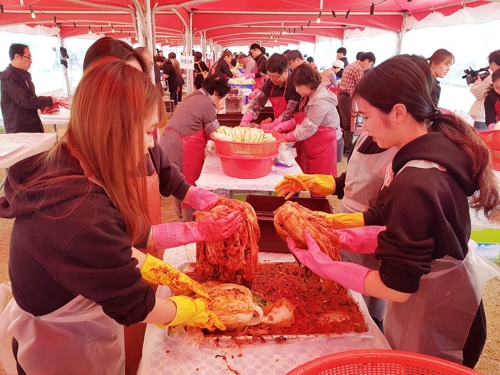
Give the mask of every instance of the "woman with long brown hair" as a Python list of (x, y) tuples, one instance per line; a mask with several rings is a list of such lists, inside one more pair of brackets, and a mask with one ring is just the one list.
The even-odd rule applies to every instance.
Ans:
[[(335, 214), (328, 217), (333, 229), (354, 228), (346, 230), (337, 230), (345, 248), (355, 251), (373, 252), (381, 263), (379, 268), (372, 270), (357, 264), (333, 261), (322, 253), (309, 233), (305, 234), (309, 251), (299, 250), (292, 238), (288, 242), (291, 250), (301, 262), (324, 278), (334, 280), (349, 288), (364, 294), (388, 300), (387, 313), (384, 320), (385, 334), (393, 349), (411, 351), (443, 358), (473, 368), (479, 358), (486, 339), (486, 323), (481, 297), (487, 279), (498, 275), (498, 269), (475, 253), (475, 243), (469, 243), (471, 231), (469, 207), (482, 211), (489, 218), (500, 212), (499, 187), (492, 170), (489, 150), (472, 127), (456, 116), (440, 113), (432, 99), (428, 84), (431, 73), (429, 68), (411, 56), (401, 55), (387, 60), (375, 68), (360, 81), (354, 92), (353, 98), (363, 119), (363, 127), (381, 148), (397, 147), (398, 151), (386, 170), (385, 189), (385, 201), (381, 207), (372, 207), (363, 213)], [(356, 247), (357, 242), (366, 242), (369, 231), (379, 234), (376, 238), (372, 236), (373, 246)]]
[[(121, 374), (124, 366), (123, 326), (139, 322), (181, 324), (211, 329), (225, 328), (207, 307), (206, 294), (197, 283), (167, 264), (136, 250), (132, 245), (147, 234), (152, 220), (149, 208), (147, 163), (145, 153), (152, 157), (160, 176), (161, 193), (184, 199), (195, 192), (156, 144), (152, 136), (153, 128), (165, 122), (166, 114), (159, 91), (143, 72), (114, 57), (104, 57), (89, 65), (74, 95), (68, 129), (64, 137), (52, 150), (26, 159), (9, 168), (4, 197), (0, 199), (0, 217), (15, 218), (11, 239), (9, 267), (13, 298), (2, 316), (8, 334), (12, 335), (19, 374), (45, 373), (58, 374)], [(160, 226), (161, 236), (169, 237), (170, 243), (203, 238), (210, 240), (221, 227), (221, 223), (210, 220), (194, 223), (171, 223), (174, 227)], [(156, 298), (153, 288), (142, 280), (167, 285), (177, 294), (197, 292), (197, 299), (177, 296), (164, 300)], [(237, 230), (241, 217), (229, 217), (233, 228)]]

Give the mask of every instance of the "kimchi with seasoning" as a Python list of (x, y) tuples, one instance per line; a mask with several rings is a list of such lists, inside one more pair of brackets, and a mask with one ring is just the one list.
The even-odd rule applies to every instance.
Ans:
[(257, 271), (258, 257), (258, 242), (260, 238), (260, 231), (255, 212), (252, 207), (248, 203), (237, 200), (221, 197), (214, 207), (207, 211), (198, 211), (194, 213), (197, 221), (200, 221), (210, 217), (217, 219), (224, 217), (235, 211), (239, 211), (245, 219), (244, 223), (234, 234), (224, 240), (212, 242), (198, 242), (196, 245), (196, 266), (197, 273), (202, 274), (204, 278), (224, 282), (249, 286), (253, 278)]
[[(368, 327), (364, 317), (357, 303), (343, 286), (335, 282), (330, 282), (329, 288), (325, 286), (322, 280), (307, 276), (305, 268), (294, 262), (286, 263), (269, 263), (259, 264), (251, 286), (254, 302), (262, 306), (264, 313), (264, 320), (259, 324), (232, 331), (206, 333), (209, 337), (226, 336), (240, 337), (247, 336), (262, 339), (262, 336), (270, 335), (274, 337), (304, 335), (359, 333), (368, 331)], [(273, 308), (272, 303), (277, 309), (283, 307), (291, 312), (293, 318), (284, 324), (278, 324), (268, 317)], [(200, 282), (208, 281), (195, 271), (188, 275)]]

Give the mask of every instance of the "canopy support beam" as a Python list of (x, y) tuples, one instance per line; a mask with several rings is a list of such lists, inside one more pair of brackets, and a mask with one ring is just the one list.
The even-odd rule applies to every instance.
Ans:
[(404, 12), (402, 16), (403, 16), (402, 24), (401, 29), (397, 35), (397, 39), (396, 52), (395, 50), (396, 55), (402, 54), (401, 53), (402, 45), (404, 36), (406, 32), (406, 25), (408, 14), (408, 12)]

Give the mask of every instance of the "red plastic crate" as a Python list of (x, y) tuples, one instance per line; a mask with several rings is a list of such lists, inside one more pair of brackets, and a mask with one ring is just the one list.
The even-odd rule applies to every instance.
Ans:
[(306, 363), (287, 373), (287, 375), (482, 375), (478, 372), (455, 363), (438, 358), (411, 352), (392, 350), (357, 350), (338, 353), (315, 359)]

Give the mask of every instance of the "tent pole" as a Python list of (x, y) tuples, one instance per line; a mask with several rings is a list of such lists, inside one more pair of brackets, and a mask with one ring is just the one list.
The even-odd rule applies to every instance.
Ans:
[[(189, 11), (189, 29), (186, 30), (185, 39), (186, 37), (185, 50), (185, 56), (193, 56), (192, 49), (193, 51), (193, 13)], [(192, 66), (191, 69), (186, 69), (186, 91), (188, 95), (193, 92), (194, 83), (193, 68)]]
[[(63, 74), (65, 86), (65, 93), (67, 96), (71, 96), (71, 91), (68, 74), (68, 69), (62, 63), (61, 65), (61, 69)], [(58, 46), (61, 48), (62, 46), (64, 49), (65, 45), (63, 40), (61, 37), (60, 33), (60, 29), (61, 28), (57, 27), (58, 30), (57, 35)], [(62, 58), (59, 48), (58, 54), (60, 57), (61, 60)], [(69, 59), (65, 61), (69, 64)]]
[(403, 19), (401, 29), (399, 33), (397, 35), (397, 42), (395, 54), (397, 55), (401, 54), (402, 44), (403, 40), (406, 30), (406, 23), (408, 15), (408, 12), (405, 11), (403, 14)]

